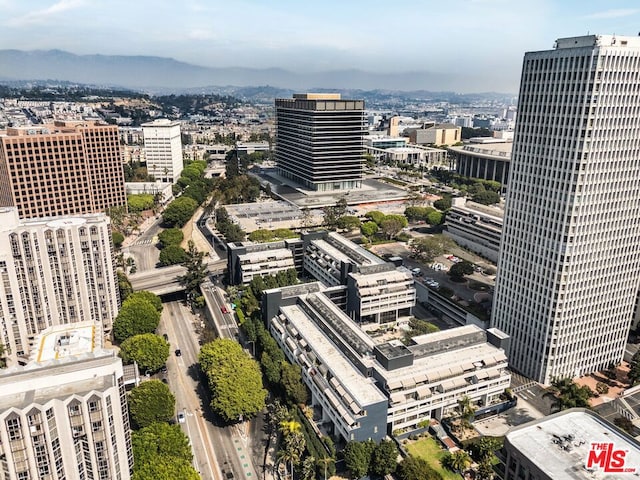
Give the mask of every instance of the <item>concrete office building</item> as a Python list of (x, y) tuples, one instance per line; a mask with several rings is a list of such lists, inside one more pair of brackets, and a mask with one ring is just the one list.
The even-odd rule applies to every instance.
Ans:
[(124, 385), (122, 362), (114, 350), (105, 350), (102, 345), (102, 334), (100, 323), (84, 322), (79, 324), (58, 326), (43, 332), (39, 338), (31, 360), (26, 366), (14, 367), (0, 371), (0, 480), (29, 479), (48, 479), (52, 480), (75, 479), (129, 480), (133, 460), (126, 395)]
[(451, 145), (461, 142), (461, 129), (462, 128), (450, 123), (445, 124), (438, 124), (426, 127), (427, 128), (410, 129), (404, 132), (409, 134), (410, 143), (420, 145), (438, 145), (442, 146)]
[(167, 183), (174, 183), (179, 178), (183, 168), (183, 161), (180, 122), (166, 119), (158, 119), (151, 122), (142, 124), (147, 168), (148, 174), (153, 176), (155, 180)]
[(622, 360), (637, 293), (640, 273), (640, 121), (640, 37), (592, 35), (557, 40), (554, 51), (527, 52), (524, 59), (518, 105), (518, 123), (516, 128), (491, 324), (512, 336), (510, 366), (531, 378), (546, 384), (558, 378), (579, 376), (603, 369)]
[(490, 141), (486, 141), (471, 142), (461, 146), (456, 146), (448, 147), (448, 151), (453, 160), (455, 167), (455, 172), (459, 175), (471, 178), (496, 181), (502, 184), (504, 190), (508, 182), (512, 148), (513, 148), (513, 143), (498, 139), (490, 139)]
[(295, 94), (293, 99), (276, 99), (276, 134), (275, 157), (279, 174), (308, 189), (318, 191), (345, 190), (361, 187), (364, 164), (364, 136), (366, 132), (363, 100), (342, 100), (340, 94)]
[(0, 134), (0, 206), (17, 206), (20, 218), (35, 218), (103, 212), (114, 206), (126, 206), (126, 199), (121, 149), (117, 126), (101, 125), (94, 121), (67, 121), (27, 127), (9, 128)]
[(264, 291), (262, 307), (263, 317), (272, 334), (291, 362), (300, 365), (303, 379), (311, 391), (317, 421), (329, 426), (330, 431), (346, 440), (378, 440), (398, 429), (415, 430), (425, 420), (443, 418), (453, 414), (461, 397), (468, 396), (474, 405), (491, 408), (511, 382), (504, 348), (509, 340), (499, 332), (486, 332), (472, 325), (417, 337), (407, 347), (398, 340), (376, 341), (342, 311), (330, 298), (331, 289), (316, 282)]
[(0, 340), (5, 347), (9, 363), (24, 363), (30, 354), (35, 337), (46, 328), (90, 320), (100, 322), (105, 335), (109, 334), (119, 306), (117, 284), (113, 262), (109, 219), (104, 213), (61, 218), (18, 220), (16, 208), (2, 208), (0, 214)]
[(458, 244), (496, 263), (498, 259), (502, 231), (504, 212), (502, 208), (494, 206), (488, 206), (469, 201), (463, 198), (453, 198), (452, 207), (448, 210), (445, 220), (446, 229), (444, 233), (451, 238)]
[(279, 272), (291, 269), (295, 269), (302, 274), (303, 254), (304, 245), (302, 239), (288, 239), (280, 241), (263, 243), (239, 242), (232, 242), (227, 244), (227, 270), (230, 284), (235, 285), (246, 284), (258, 276), (275, 275)]
[[(594, 480), (633, 478), (640, 472), (640, 442), (589, 410), (575, 407), (511, 429), (505, 437), (504, 445), (498, 455), (501, 465), (496, 470), (502, 480), (555, 480), (559, 479)], [(621, 452), (613, 456), (614, 451)]]

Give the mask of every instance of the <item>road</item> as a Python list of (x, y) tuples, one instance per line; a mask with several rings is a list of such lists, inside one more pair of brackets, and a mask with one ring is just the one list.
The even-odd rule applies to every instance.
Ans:
[(135, 260), (137, 271), (140, 272), (155, 269), (159, 259), (159, 251), (153, 241), (154, 237), (160, 232), (161, 217), (159, 217), (137, 238), (133, 244), (123, 249), (123, 252), (132, 256)]
[[(196, 329), (201, 328), (200, 320), (192, 314), (190, 310), (180, 302), (169, 302), (164, 304), (164, 308), (159, 329), (160, 333), (167, 333), (171, 347), (171, 356), (167, 363), (169, 384), (176, 397), (176, 406), (178, 411), (184, 411), (187, 422), (179, 424), (189, 436), (194, 450), (194, 466), (200, 473), (203, 480), (227, 480), (244, 478), (253, 479), (260, 478), (256, 473), (252, 459), (250, 438), (247, 431), (249, 427), (249, 422), (229, 427), (222, 425), (210, 410), (208, 389), (204, 382), (200, 382), (200, 376), (197, 360), (199, 345)], [(174, 351), (179, 348), (182, 356), (177, 357)]]

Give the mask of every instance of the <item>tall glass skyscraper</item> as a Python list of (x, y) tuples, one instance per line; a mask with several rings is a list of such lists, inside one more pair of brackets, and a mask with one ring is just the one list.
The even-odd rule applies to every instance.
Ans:
[(622, 360), (628, 329), (632, 318), (640, 276), (640, 37), (593, 35), (557, 40), (554, 50), (525, 53), (518, 105), (518, 112), (491, 324), (511, 336), (510, 363), (514, 369), (542, 383), (587, 374)]

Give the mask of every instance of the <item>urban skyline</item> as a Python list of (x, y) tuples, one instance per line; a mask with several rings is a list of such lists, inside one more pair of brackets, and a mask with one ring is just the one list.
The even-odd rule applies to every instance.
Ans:
[(435, 10), (435, 3), (404, 2), (401, 10), (387, 2), (324, 2), (322, 10), (288, 1), (281, 1), (267, 6), (248, 0), (241, 4), (190, 2), (179, 8), (168, 2), (109, 3), (109, 5), (81, 0), (42, 0), (28, 3), (4, 0), (0, 42), (4, 47), (25, 50), (57, 48), (78, 54), (149, 55), (173, 58), (193, 64), (212, 67), (284, 68), (298, 73), (352, 69), (376, 72), (429, 72), (442, 76), (444, 80), (454, 77), (460, 80), (458, 89), (463, 92), (493, 91), (516, 92), (522, 52), (550, 48), (549, 38), (586, 34), (590, 32), (625, 34), (635, 34), (640, 14), (637, 4), (629, 0), (610, 2), (605, 6), (593, 0), (586, 2), (533, 1), (512, 3), (505, 0), (458, 0), (447, 9)]

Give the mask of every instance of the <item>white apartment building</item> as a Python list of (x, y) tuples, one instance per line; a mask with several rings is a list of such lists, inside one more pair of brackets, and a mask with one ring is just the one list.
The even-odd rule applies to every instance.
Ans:
[(347, 313), (359, 323), (395, 323), (402, 317), (409, 318), (412, 310), (416, 303), (416, 292), (413, 275), (407, 268), (397, 268), (393, 263), (386, 263), (379, 266), (361, 268), (355, 273), (350, 273), (347, 280)]
[(432, 418), (440, 419), (454, 414), (459, 399), (466, 396), (477, 406), (493, 408), (511, 381), (503, 345), (508, 345), (508, 337), (497, 331), (485, 331), (473, 325), (416, 337), (408, 347), (397, 340), (386, 342), (377, 341), (366, 333), (335, 304), (328, 298), (326, 287), (317, 282), (265, 291), (262, 311), (270, 331), (291, 362), (301, 366), (303, 379), (312, 393), (312, 403), (320, 412), (318, 421), (332, 425), (334, 433), (347, 440), (377, 440), (398, 429), (416, 430), (422, 421)]
[(46, 219), (31, 219), (19, 220), (16, 207), (0, 208), (0, 341), (5, 347), (9, 363), (26, 361), (30, 353), (35, 336), (48, 327), (90, 320), (100, 322), (105, 335), (110, 333), (113, 321), (118, 313), (119, 301), (113, 261), (109, 218), (103, 214), (90, 214), (73, 217), (58, 217)]
[(73, 479), (128, 480), (133, 462), (126, 395), (124, 386), (122, 362), (114, 350), (103, 350), (101, 324), (92, 322), (83, 322), (72, 325), (60, 325), (44, 331), (39, 338), (31, 360), (26, 366), (17, 366), (0, 371), (0, 480), (30, 479), (52, 480)]
[(510, 366), (527, 376), (546, 384), (560, 378), (579, 376), (603, 369), (622, 360), (629, 326), (632, 319), (640, 274), (640, 53), (640, 36), (591, 35), (557, 40), (554, 50), (525, 53), (518, 103), (518, 112), (491, 324), (511, 335)]
[(174, 183), (179, 178), (183, 168), (183, 162), (180, 123), (166, 119), (158, 119), (151, 122), (142, 124), (143, 131), (146, 161), (148, 174), (152, 175), (156, 181)]

